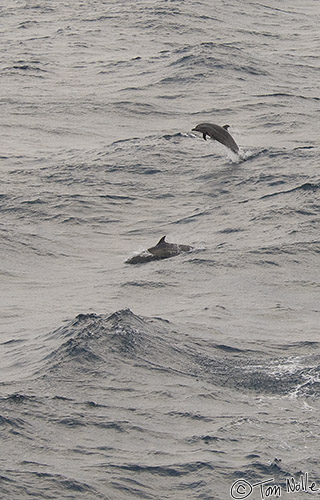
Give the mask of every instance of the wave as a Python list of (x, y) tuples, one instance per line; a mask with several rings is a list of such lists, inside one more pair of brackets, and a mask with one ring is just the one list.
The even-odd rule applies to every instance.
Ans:
[(320, 187), (320, 183), (315, 183), (307, 182), (293, 188), (272, 193), (263, 196), (259, 199), (263, 199), (281, 195), (286, 194), (288, 194), (299, 191), (316, 192)]
[(10, 66), (3, 67), (3, 72), (4, 76), (13, 76), (11, 75), (17, 76), (22, 75), (20, 76), (24, 78), (29, 77), (36, 78), (40, 78), (42, 79), (46, 77), (49, 72), (49, 70), (45, 68), (46, 64), (42, 63), (41, 61), (35, 60), (27, 61), (23, 60), (19, 60)]
[[(127, 373), (129, 365), (132, 377), (138, 366), (145, 374), (155, 371), (204, 380), (216, 386), (245, 391), (286, 395), (310, 395), (314, 396), (320, 392), (320, 388), (317, 381), (320, 374), (320, 356), (305, 354), (300, 349), (310, 351), (310, 344), (297, 345), (298, 354), (294, 356), (292, 343), (289, 344), (290, 356), (271, 357), (267, 354), (232, 345), (210, 341), (188, 336), (169, 322), (159, 318), (147, 318), (136, 315), (129, 309), (124, 309), (110, 315), (82, 314), (76, 317), (73, 321), (52, 333), (55, 338), (63, 341), (59, 348), (53, 351), (43, 360), (45, 366), (37, 373), (50, 378), (53, 373), (63, 379), (72, 372), (74, 376), (84, 377), (114, 375), (122, 369)], [(284, 344), (283, 351), (287, 350)]]
[(264, 94), (258, 94), (253, 97), (260, 97), (264, 98), (269, 97), (283, 97), (292, 98), (296, 99), (296, 98), (305, 100), (320, 101), (320, 98), (315, 96), (306, 96), (297, 94), (293, 94), (282, 92), (274, 92), (276, 93)]

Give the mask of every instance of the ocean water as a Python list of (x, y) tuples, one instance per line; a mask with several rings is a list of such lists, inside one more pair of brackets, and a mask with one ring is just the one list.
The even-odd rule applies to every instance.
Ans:
[[(160, 500), (251, 498), (317, 499), (320, 493), (319, 410), (320, 381), (319, 294), (319, 219), (320, 5), (318, 1), (162, 0), (55, 0), (2, 0), (0, 11), (1, 90), (0, 197), (1, 292), (0, 385), (0, 496), (5, 500), (47, 499)], [(193, 250), (168, 259), (131, 266), (124, 261), (157, 243), (164, 234), (169, 242), (191, 245)], [(227, 123), (242, 152), (239, 157), (211, 139), (206, 141), (191, 131), (199, 122)]]

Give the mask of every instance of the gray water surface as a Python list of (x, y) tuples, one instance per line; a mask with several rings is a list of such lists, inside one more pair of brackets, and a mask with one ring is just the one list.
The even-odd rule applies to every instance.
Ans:
[[(296, 0), (292, 2), (188, 1), (4, 1), (0, 9), (1, 93), (0, 199), (1, 359), (0, 397), (1, 457), (0, 491), (4, 500), (47, 499), (228, 499), (232, 485), (242, 478), (246, 487), (271, 478), (282, 487), (282, 497), (294, 500), (319, 496), (319, 492), (286, 492), (286, 479), (306, 473), (320, 486), (319, 467), (319, 234), (319, 33), (320, 11), (318, 2)], [(169, 242), (193, 246), (194, 250), (171, 258), (133, 266), (125, 260), (156, 244), (164, 234)], [(241, 151), (239, 157), (217, 143), (190, 132), (200, 122), (227, 124)], [(257, 486), (247, 498), (261, 498)]]

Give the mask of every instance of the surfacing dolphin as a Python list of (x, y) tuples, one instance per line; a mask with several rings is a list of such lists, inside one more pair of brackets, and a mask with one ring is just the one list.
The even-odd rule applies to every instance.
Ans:
[(194, 249), (188, 245), (169, 243), (165, 241), (166, 236), (163, 236), (155, 246), (150, 248), (138, 255), (136, 255), (126, 261), (126, 263), (133, 264), (137, 264), (149, 262), (155, 260), (159, 260), (169, 258), (178, 255), (182, 252), (189, 252)]
[(205, 141), (208, 134), (212, 139), (217, 141), (224, 145), (230, 149), (235, 153), (239, 153), (239, 148), (237, 144), (227, 130), (229, 127), (229, 125), (225, 125), (222, 127), (218, 125), (214, 124), (206, 123), (201, 123), (191, 130), (194, 131), (201, 132)]

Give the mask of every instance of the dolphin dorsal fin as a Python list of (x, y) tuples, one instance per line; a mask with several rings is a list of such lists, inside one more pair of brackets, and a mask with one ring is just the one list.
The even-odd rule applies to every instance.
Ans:
[(166, 243), (165, 240), (166, 236), (163, 236), (159, 241), (157, 244), (157, 246), (163, 244), (161, 243)]
[(206, 140), (206, 135), (207, 135), (205, 131), (203, 134), (203, 139)]
[(230, 125), (226, 124), (225, 126), (224, 124), (222, 128), (226, 129), (224, 130), (228, 130), (229, 127), (230, 129)]

